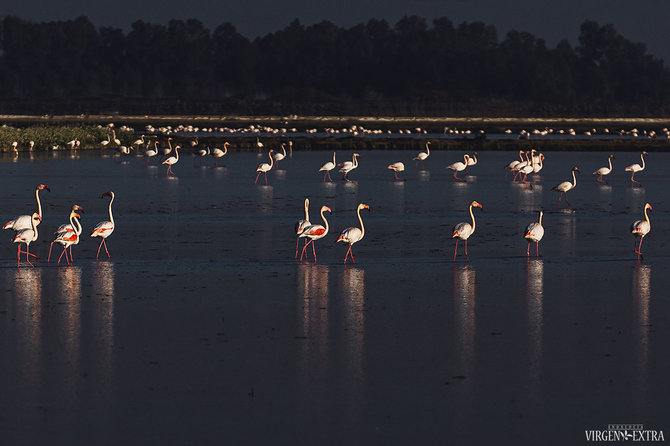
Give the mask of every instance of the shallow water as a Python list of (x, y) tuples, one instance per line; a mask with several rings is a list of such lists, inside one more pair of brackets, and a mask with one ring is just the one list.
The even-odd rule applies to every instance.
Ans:
[[(352, 182), (323, 183), (317, 167), (333, 158), (329, 152), (296, 152), (268, 175), (269, 185), (254, 186), (255, 168), (267, 154), (229, 153), (225, 168), (197, 167), (189, 155), (173, 168), (179, 178), (166, 178), (164, 166), (146, 167), (141, 159), (93, 156), (23, 159), (0, 163), (0, 175), (8, 179), (3, 190), (3, 215), (8, 218), (34, 210), (34, 185), (47, 183), (53, 191), (41, 193), (45, 216), (31, 250), (42, 257), (35, 269), (16, 265), (16, 249), (7, 230), (0, 269), (0, 353), (3, 358), (0, 424), (8, 443), (189, 444), (490, 444), (513, 439), (515, 444), (573, 444), (585, 441), (585, 430), (604, 429), (611, 423), (643, 423), (646, 429), (668, 429), (665, 411), (668, 389), (669, 282), (667, 187), (669, 155), (652, 153), (646, 170), (636, 176), (645, 187), (632, 187), (622, 167), (640, 160), (638, 153), (617, 153), (609, 186), (598, 185), (590, 172), (606, 164), (604, 153), (546, 153), (545, 168), (533, 187), (505, 182), (503, 166), (515, 157), (509, 153), (483, 153), (465, 183), (454, 182), (445, 166), (462, 158), (462, 152), (434, 152), (420, 171), (407, 152), (363, 152)], [(106, 217), (107, 201), (99, 195), (113, 189), (116, 230), (108, 240), (112, 261), (95, 261), (97, 241), (86, 237), (74, 249), (74, 266), (58, 268), (45, 262), (51, 232), (66, 220), (72, 203), (82, 204), (84, 233)], [(301, 218), (304, 197), (311, 198), (310, 220), (319, 222), (318, 207), (328, 204), (331, 234), (316, 244), (318, 263), (294, 261), (294, 223)], [(367, 236), (353, 247), (357, 265), (342, 265), (346, 248), (334, 240), (341, 230), (356, 223), (355, 208), (360, 201), (372, 206), (363, 216)], [(475, 211), (477, 226), (469, 244), (469, 263), (461, 253), (453, 263), (452, 225), (468, 220), (467, 205), (475, 199), (484, 205)], [(652, 203), (652, 231), (643, 244), (644, 260), (637, 262), (628, 226), (641, 217), (644, 202)], [(541, 259), (526, 260), (523, 229), (545, 209)], [(581, 167), (577, 188), (569, 193), (571, 208), (558, 207), (552, 186), (569, 178), (572, 165)], [(405, 161), (407, 182), (394, 182), (386, 164)]]

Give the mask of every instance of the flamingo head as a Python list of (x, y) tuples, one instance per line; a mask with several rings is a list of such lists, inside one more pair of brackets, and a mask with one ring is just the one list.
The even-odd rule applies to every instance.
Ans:
[(274, 153), (275, 152), (274, 149), (270, 149), (269, 153)]
[(645, 208), (646, 209), (650, 209), (648, 210), (653, 211), (652, 206), (648, 203), (646, 203)]
[(644, 152), (643, 150), (642, 155), (648, 155), (648, 154), (645, 150)]
[(541, 152), (539, 156), (541, 158), (539, 159), (543, 161), (545, 158), (545, 157)]
[(105, 197), (106, 196), (108, 196), (112, 198), (114, 197), (114, 193), (111, 191), (107, 191), (109, 192), (106, 192), (101, 195), (101, 199)]
[(614, 159), (615, 159), (615, 157), (612, 153), (609, 157), (609, 158)]
[(362, 203), (360, 204), (359, 204), (358, 208), (361, 209), (365, 209), (370, 210), (370, 206), (366, 204)]
[(33, 213), (32, 216), (33, 220), (42, 221), (42, 217), (37, 213)]
[(473, 201), (471, 204), (472, 207), (478, 207), (483, 210), (483, 206), (479, 203), (477, 201)]
[(74, 206), (73, 204), (72, 210), (73, 212), (78, 211), (83, 213), (84, 212), (84, 208), (80, 206), (75, 204)]
[(354, 152), (353, 157), (360, 157), (361, 155), (357, 153), (355, 153)]
[(581, 172), (578, 167), (574, 166), (576, 167), (573, 167), (572, 171), (579, 173), (581, 173)]
[(323, 207), (322, 205), (321, 211), (323, 212), (328, 211), (326, 212), (332, 213), (331, 207), (330, 209), (329, 207), (324, 205)]
[(224, 142), (223, 146), (225, 147), (230, 146), (230, 143), (228, 142)]
[(44, 189), (50, 192), (50, 189), (48, 185), (40, 184), (37, 186), (37, 190), (42, 190)]

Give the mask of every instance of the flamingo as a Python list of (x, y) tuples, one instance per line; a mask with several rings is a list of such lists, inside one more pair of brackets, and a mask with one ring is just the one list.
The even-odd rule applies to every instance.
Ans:
[(412, 159), (418, 162), (421, 162), (422, 168), (424, 167), (424, 162), (430, 155), (430, 149), (429, 147), (431, 143), (432, 142), (428, 141), (425, 146), (426, 148), (426, 152), (420, 152)]
[(301, 253), (300, 261), (302, 261), (303, 255), (305, 254), (307, 246), (311, 243), (313, 247), (314, 261), (317, 262), (315, 250), (314, 242), (324, 237), (328, 234), (329, 229), (329, 225), (324, 215), (324, 212), (332, 212), (330, 208), (326, 206), (322, 206), (321, 209), (320, 214), (325, 226), (319, 225), (320, 224), (311, 225), (305, 228), (299, 237), (305, 237), (310, 239), (309, 242), (306, 242)]
[(282, 153), (280, 153), (276, 152), (273, 156), (275, 162), (276, 162), (278, 168), (280, 160), (286, 159), (285, 158), (286, 156), (285, 143), (282, 143), (281, 145)]
[(525, 233), (524, 238), (528, 240), (527, 253), (527, 257), (529, 257), (530, 243), (535, 241), (536, 245), (536, 258), (539, 257), (539, 241), (543, 238), (544, 234), (544, 229), (542, 223), (543, 211), (539, 211), (539, 222), (531, 222), (527, 227)]
[[(62, 234), (70, 235), (75, 232), (75, 228), (72, 223), (72, 220), (70, 220), (70, 223), (60, 225), (54, 233), (58, 237), (53, 241), (51, 242), (48, 257), (48, 262), (50, 261), (50, 257), (52, 250), (53, 244), (55, 243), (59, 236), (64, 235)], [(72, 214), (76, 214), (78, 210), (83, 213), (83, 208), (76, 204), (72, 206), (70, 217), (71, 219)], [(71, 251), (70, 254), (71, 257)]]
[(334, 169), (336, 166), (336, 152), (333, 152), (333, 160), (331, 163), (330, 161), (322, 165), (319, 171), (323, 171), (327, 172), (324, 175), (323, 181), (325, 182), (326, 178), (327, 177), (331, 182), (333, 181), (330, 175), (330, 171)]
[(108, 256), (108, 259), (111, 258), (106, 245), (106, 238), (111, 235), (115, 228), (115, 225), (112, 213), (112, 204), (115, 197), (114, 192), (109, 191), (102, 194), (101, 199), (107, 196), (111, 197), (109, 204), (108, 210), (109, 214), (109, 221), (103, 221), (97, 224), (90, 235), (92, 237), (101, 237), (102, 239), (96, 254), (96, 260), (98, 260), (101, 247), (104, 245), (105, 246), (105, 250)]
[(456, 259), (458, 243), (459, 239), (465, 241), (465, 255), (467, 260), (469, 260), (467, 249), (467, 241), (470, 236), (474, 233), (475, 229), (475, 220), (473, 212), (473, 207), (478, 207), (483, 210), (483, 206), (476, 201), (472, 201), (469, 207), (469, 211), (471, 218), (472, 223), (464, 222), (459, 223), (453, 227), (452, 238), (457, 238), (456, 243), (454, 251), (454, 255), (453, 259), (455, 262)]
[(541, 153), (537, 156), (537, 161), (535, 161), (533, 172), (535, 174), (539, 173), (542, 170), (543, 166), (543, 162), (545, 158), (545, 156)]
[[(33, 218), (29, 215), (21, 215), (9, 221), (3, 225), (3, 229), (11, 229), (15, 231), (18, 231), (26, 229), (30, 229), (33, 222)], [(41, 221), (42, 217), (42, 211), (41, 204), (39, 196), (39, 191), (45, 189), (50, 192), (49, 186), (43, 184), (39, 184), (35, 190), (35, 195), (38, 209), (36, 213), (40, 216), (40, 220), (37, 223), (38, 226)]]
[(349, 181), (348, 175), (350, 171), (355, 170), (358, 166), (358, 157), (360, 157), (359, 153), (354, 153), (352, 157), (352, 161), (346, 161), (337, 165), (340, 167), (339, 172), (344, 173), (343, 180)]
[(519, 168), (517, 173), (520, 177), (523, 173), (523, 177), (521, 181), (522, 183), (527, 184), (527, 175), (534, 172), (535, 166), (535, 158), (531, 155), (529, 159), (528, 157), (528, 163)]
[(18, 143), (17, 141), (13, 141), (11, 145), (12, 149), (11, 147), (12, 152), (16, 155), (18, 155)]
[(107, 140), (104, 140), (100, 142), (100, 144), (103, 148), (107, 146), (107, 145), (111, 143), (111, 136), (108, 132), (107, 136)]
[(365, 230), (360, 212), (363, 209), (371, 210), (368, 204), (360, 203), (357, 208), (357, 216), (360, 224), (360, 228), (356, 227), (350, 227), (343, 230), (335, 242), (340, 242), (340, 241), (350, 244), (347, 252), (345, 255), (344, 263), (346, 266), (347, 259), (350, 254), (353, 263), (355, 264), (355, 261), (352, 250), (352, 246), (359, 241), (362, 240), (365, 234)]
[(514, 170), (514, 169), (519, 163), (524, 161), (523, 156), (525, 152), (521, 149), (518, 154), (519, 154), (519, 160), (514, 160), (509, 163), (504, 167), (506, 171), (505, 174), (505, 180), (510, 171)]
[(179, 153), (178, 151), (180, 147), (178, 144), (174, 149), (175, 153), (175, 156), (171, 156), (164, 160), (162, 163), (168, 166), (167, 168), (166, 175), (169, 176), (176, 176), (173, 172), (171, 167), (179, 161)]
[(133, 142), (133, 146), (141, 146), (145, 144), (145, 136), (143, 135), (141, 135), (141, 137), (137, 139)]
[[(29, 244), (37, 240), (38, 236), (37, 226), (42, 219), (39, 214), (33, 213), (31, 217), (31, 227), (17, 232), (13, 239), (13, 243), (17, 243), (17, 268), (20, 263), (20, 254), (25, 252), (27, 261), (33, 268), (34, 266), (29, 259), (29, 255), (38, 258), (36, 255), (29, 253)], [(22, 243), (26, 244), (26, 251), (22, 251), (20, 247), (21, 242)]]
[[(118, 146), (121, 145), (121, 141), (116, 137), (115, 130), (112, 130), (113, 135), (113, 139), (114, 143)], [(75, 140), (75, 147), (77, 144), (78, 140)]]
[(593, 172), (593, 175), (598, 175), (597, 182), (607, 184), (607, 181), (602, 178), (605, 175), (607, 175), (611, 173), (613, 167), (612, 166), (612, 160), (616, 157), (612, 154), (610, 154), (608, 158), (608, 161), (609, 167), (602, 167)]
[(573, 182), (566, 181), (559, 184), (550, 189), (559, 192), (558, 204), (560, 205), (561, 196), (564, 196), (567, 204), (570, 205), (570, 203), (567, 198), (567, 192), (575, 188), (577, 183), (576, 184), (576, 179), (575, 172), (581, 173), (578, 167), (573, 167), (571, 171), (572, 173)]
[(169, 136), (167, 140), (168, 146), (167, 148), (163, 147), (161, 152), (163, 156), (168, 156), (173, 150), (172, 146), (171, 145), (172, 138), (170, 137)]
[(394, 171), (394, 180), (397, 181), (405, 181), (405, 179), (398, 176), (398, 172), (403, 172), (405, 169), (404, 163), (400, 162), (396, 162), (387, 166), (387, 168)]
[(158, 142), (156, 139), (154, 142), (154, 148), (152, 149), (146, 149), (145, 152), (144, 156), (146, 161), (147, 166), (151, 165), (150, 164), (150, 158), (155, 156), (158, 155), (159, 151), (158, 146)]
[(465, 174), (469, 174), (468, 171), (468, 167), (473, 166), (475, 166), (478, 162), (478, 153), (476, 152), (475, 151), (472, 157), (469, 157), (465, 171)]
[(265, 182), (266, 186), (268, 184), (267, 179), (267, 172), (271, 170), (274, 164), (274, 159), (272, 155), (274, 151), (275, 150), (271, 149), (268, 154), (268, 155), (270, 159), (270, 163), (260, 163), (256, 170), (258, 173), (255, 180), (254, 184), (256, 184), (259, 177), (262, 172), (265, 176)]
[(133, 149), (134, 150), (133, 146), (128, 146), (130, 147), (124, 146), (119, 146), (117, 149), (120, 154), (123, 155), (130, 155), (130, 153)]
[(297, 238), (296, 245), (295, 258), (297, 258), (298, 249), (299, 245), (299, 240), (301, 235), (307, 227), (309, 227), (311, 224), (309, 220), (309, 198), (305, 198), (304, 207), (304, 218), (296, 222), (295, 226), (295, 230)]
[(201, 166), (204, 164), (204, 158), (208, 155), (210, 154), (210, 149), (208, 146), (206, 149), (202, 149), (202, 148), (194, 152), (196, 156), (194, 160), (194, 165), (198, 159)]
[(453, 178), (458, 181), (465, 181), (464, 179), (457, 177), (457, 172), (459, 172), (463, 171), (467, 168), (467, 164), (469, 159), (469, 155), (465, 154), (464, 157), (464, 161), (462, 162), (456, 162), (451, 164), (445, 167), (455, 172), (453, 174)]
[(511, 169), (515, 172), (512, 181), (514, 181), (521, 176), (521, 170), (528, 166), (532, 166), (534, 158), (535, 149), (533, 149), (529, 152), (524, 152), (526, 159), (522, 161), (515, 165), (516, 166)]
[(650, 222), (647, 211), (648, 210), (653, 211), (652, 206), (647, 202), (644, 207), (644, 220), (638, 220), (634, 222), (631, 226), (631, 233), (636, 237), (640, 238), (639, 244), (636, 243), (637, 246), (634, 246), (634, 252), (638, 254), (638, 258), (644, 257), (641, 251), (641, 246), (643, 239), (650, 231), (651, 227)]
[(641, 165), (637, 163), (630, 165), (625, 168), (625, 171), (629, 171), (632, 172), (631, 179), (631, 183), (636, 184), (640, 185), (642, 184), (635, 180), (634, 179), (635, 172), (636, 173), (644, 170), (646, 166), (645, 165), (644, 155), (648, 155), (647, 151), (643, 151), (640, 156), (641, 157), (642, 165)]
[(195, 140), (190, 141), (191, 147), (194, 148), (199, 144), (198, 138), (197, 136), (193, 139)]
[(224, 142), (223, 146), (223, 150), (216, 148), (212, 149), (211, 154), (211, 155), (214, 159), (214, 167), (218, 167), (217, 165), (217, 161), (220, 157), (221, 158), (227, 154), (228, 150), (228, 146), (231, 145), (227, 142)]
[[(70, 214), (70, 225), (73, 230), (59, 233), (52, 243), (58, 243), (63, 246), (63, 250), (58, 259), (57, 265), (59, 265), (64, 253), (65, 255), (67, 264), (70, 265), (73, 260), (71, 250), (71, 245), (79, 243), (80, 236), (82, 229), (79, 219), (81, 218), (79, 214), (75, 212), (74, 207)], [(70, 248), (70, 259), (68, 259), (67, 249)], [(50, 259), (51, 247), (50, 249), (49, 257)]]

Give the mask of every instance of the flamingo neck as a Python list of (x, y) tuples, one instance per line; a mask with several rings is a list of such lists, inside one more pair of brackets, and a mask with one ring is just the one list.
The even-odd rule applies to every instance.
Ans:
[(304, 207), (305, 219), (307, 221), (309, 221), (309, 200), (308, 201), (306, 198)]
[(336, 152), (333, 152), (333, 165), (336, 165)]
[(281, 145), (282, 151), (284, 156), (286, 156), (285, 144), (283, 144)]
[(429, 149), (430, 144), (427, 143), (426, 146), (426, 153), (429, 157), (430, 153), (430, 147)]
[(645, 163), (644, 154), (641, 154), (642, 167), (641, 170), (644, 170), (645, 168)]
[(324, 235), (328, 233), (329, 229), (329, 225), (327, 220), (326, 219), (324, 214), (325, 210), (323, 209), (322, 208), (320, 215), (321, 213), (321, 217), (324, 223), (325, 228), (325, 232)]
[(360, 206), (357, 210), (357, 214), (361, 229), (361, 240), (364, 236), (365, 232), (365, 230), (363, 222), (361, 215), (361, 209)]
[(610, 172), (612, 169), (613, 168), (611, 159), (613, 158), (609, 157), (608, 160)]
[(38, 237), (37, 224), (34, 218), (32, 216), (31, 218), (31, 224), (33, 232), (33, 236), (32, 241), (36, 241)]
[(541, 227), (542, 224), (543, 212), (541, 211), (539, 215), (539, 220), (538, 222)]
[(573, 180), (572, 188), (575, 188), (576, 186), (576, 179), (575, 172), (576, 171), (572, 170), (572, 174)]
[(650, 221), (648, 215), (648, 207), (646, 206), (645, 205), (644, 214), (646, 222), (650, 225)]
[(357, 157), (355, 154), (353, 157), (353, 165), (355, 169), (358, 166)]
[(113, 227), (114, 225), (114, 221), (112, 213), (112, 204), (114, 200), (115, 196), (114, 198), (113, 194), (109, 203), (108, 210), (109, 216), (109, 220), (112, 224)]
[[(176, 155), (176, 159), (178, 162), (179, 158), (179, 151), (178, 153), (179, 146), (176, 146), (174, 150)], [(111, 207), (111, 203), (110, 201), (110, 205)], [(113, 202), (113, 197), (112, 200)]]
[(272, 156), (272, 154), (273, 153), (269, 152), (269, 157), (271, 162), (270, 165), (270, 170), (271, 170), (273, 166), (273, 162), (274, 160)]
[(38, 212), (37, 212), (40, 217), (42, 217), (42, 211), (41, 204), (39, 196), (39, 190), (41, 189), (36, 189), (35, 192), (36, 200), (38, 208)]
[(474, 233), (476, 224), (475, 221), (475, 219), (473, 211), (473, 207), (474, 206), (470, 205), (469, 210), (472, 222), (472, 229), (471, 233)]

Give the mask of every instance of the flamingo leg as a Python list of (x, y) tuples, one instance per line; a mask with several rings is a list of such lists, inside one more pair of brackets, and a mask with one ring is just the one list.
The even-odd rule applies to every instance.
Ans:
[(638, 184), (636, 185), (642, 186), (641, 183), (635, 180), (634, 179), (634, 173), (636, 172), (633, 172), (631, 176), (631, 182), (634, 184)]
[(469, 258), (467, 250), (467, 240), (466, 238), (464, 242), (465, 244), (465, 250), (466, 260), (470, 261), (469, 260)]
[(107, 248), (105, 239), (103, 237), (103, 244), (105, 248), (105, 251), (108, 256), (108, 259), (111, 259), (111, 257), (109, 253)]
[(73, 263), (72, 249), (71, 244), (69, 248), (70, 258)]
[(21, 251), (20, 249), (20, 245), (21, 244), (17, 245), (17, 267), (19, 267), (20, 263), (20, 255)]
[(527, 257), (529, 257), (529, 254), (530, 244), (532, 242), (528, 241), (527, 250)]
[[(29, 258), (29, 254), (30, 255), (33, 255), (29, 253), (29, 244), (27, 244), (26, 247), (26, 258), (27, 262), (32, 266), (30, 267), (34, 267), (34, 265), (30, 262)], [(34, 256), (34, 255), (32, 256), (36, 257), (38, 256)]]
[(351, 245), (350, 245), (345, 255), (344, 262), (345, 266), (346, 265), (347, 259), (349, 255), (351, 249)]
[(536, 242), (536, 258), (539, 258), (539, 242), (540, 241)]
[(257, 184), (257, 181), (261, 173), (260, 171), (259, 171), (254, 182), (254, 184)]
[(300, 260), (301, 261), (306, 252), (306, 250), (309, 245), (312, 241), (311, 238), (310, 240), (305, 242), (305, 244), (301, 253)]
[[(67, 249), (65, 246), (61, 254), (58, 259), (57, 265), (59, 266), (61, 259), (64, 253), (66, 257), (66, 262), (67, 260)], [(69, 265), (69, 262), (68, 263)]]
[(267, 176), (267, 172), (264, 172), (265, 180), (265, 184), (268, 185)]
[(313, 250), (314, 260), (315, 264), (317, 262), (315, 250), (315, 243), (312, 243)]
[(459, 240), (457, 237), (456, 242), (456, 243), (454, 251), (453, 261), (455, 261), (456, 260), (457, 250)]
[(327, 174), (330, 182), (333, 182), (332, 177), (330, 175), (330, 171), (327, 171)]
[(48, 262), (50, 262), (50, 257), (52, 250), (53, 245), (55, 242), (56, 241), (52, 241), (50, 245), (50, 247), (48, 257)]
[(98, 248), (96, 256), (96, 260), (98, 260), (99, 256), (100, 250), (104, 241), (104, 238), (103, 238), (100, 243)]
[(349, 248), (350, 254), (350, 256), (352, 260), (353, 264), (355, 264), (356, 263), (354, 258), (352, 249), (352, 245), (351, 244)]
[(297, 258), (299, 246), (299, 242), (300, 238), (298, 236), (296, 240), (296, 245), (295, 258)]
[(565, 202), (566, 202), (568, 206), (571, 206), (571, 204), (568, 199), (567, 197), (567, 193), (564, 193), (565, 198)]

